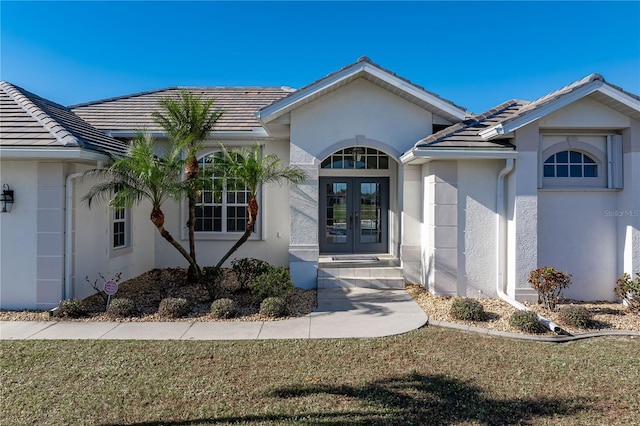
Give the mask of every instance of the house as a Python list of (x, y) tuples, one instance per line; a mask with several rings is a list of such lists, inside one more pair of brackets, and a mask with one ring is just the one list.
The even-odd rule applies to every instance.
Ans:
[[(228, 146), (260, 144), (265, 154), (272, 153), (307, 172), (308, 180), (295, 188), (264, 187), (260, 195), (260, 221), (251, 239), (236, 252), (235, 257), (254, 257), (289, 267), (295, 284), (303, 288), (362, 285), (397, 287), (406, 282), (422, 284), (435, 294), (490, 297), (505, 293), (518, 300), (535, 300), (538, 296), (525, 280), (530, 270), (550, 264), (573, 274), (573, 284), (565, 293), (568, 297), (586, 300), (613, 300), (615, 280), (623, 273), (640, 272), (640, 98), (593, 74), (534, 101), (511, 100), (477, 116), (364, 58), (297, 90), (280, 87), (235, 87), (171, 88), (63, 107), (3, 81), (2, 85), (1, 184), (9, 184), (16, 196), (12, 212), (0, 214), (1, 246), (1, 308), (50, 308), (64, 297), (84, 297), (93, 291), (85, 279), (122, 273), (125, 279), (156, 267), (187, 266), (183, 258), (159, 236), (148, 219), (148, 205), (116, 212), (105, 206), (88, 210), (79, 201), (90, 185), (76, 178), (78, 172), (108, 162), (108, 151), (121, 152), (137, 129), (145, 129), (161, 139), (166, 137), (151, 118), (160, 98), (188, 90), (205, 98), (216, 97), (216, 106), (226, 111), (201, 154), (203, 167), (214, 161), (219, 141)], [(228, 189), (220, 196), (203, 190), (197, 215), (198, 262), (204, 265), (216, 263), (244, 230), (246, 198), (243, 189)], [(166, 228), (186, 245), (186, 205), (182, 203), (164, 205)]]

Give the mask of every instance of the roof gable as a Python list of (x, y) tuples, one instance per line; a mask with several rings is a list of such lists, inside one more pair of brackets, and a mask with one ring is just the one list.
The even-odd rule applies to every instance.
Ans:
[(480, 136), (486, 140), (502, 135), (510, 133), (526, 125), (558, 110), (574, 102), (587, 96), (600, 102), (621, 113), (640, 120), (640, 97), (611, 84), (607, 83), (601, 75), (595, 73), (548, 94), (530, 103), (521, 109), (517, 114), (498, 124), (480, 132)]
[(359, 78), (367, 79), (377, 85), (450, 121), (459, 121), (465, 118), (465, 109), (428, 91), (421, 87), (375, 64), (368, 57), (360, 57), (358, 61), (320, 79), (259, 110), (255, 115), (265, 124), (273, 121), (302, 105), (310, 102)]
[(1, 120), (1, 145), (6, 146), (29, 146), (33, 147), (42, 146), (77, 147), (98, 151), (115, 152), (125, 152), (127, 147), (124, 143), (106, 135), (83, 120), (66, 107), (40, 97), (19, 87), (3, 81), (0, 84), (0, 93), (2, 101), (0, 112)]

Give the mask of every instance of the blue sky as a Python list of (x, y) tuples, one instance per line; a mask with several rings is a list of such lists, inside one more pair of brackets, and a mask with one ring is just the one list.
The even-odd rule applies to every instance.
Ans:
[(366, 55), (376, 63), (474, 112), (481, 112), (511, 98), (532, 100), (593, 72), (601, 73), (607, 81), (640, 95), (640, 2), (343, 2), (66, 2), (14, 2), (1, 0), (0, 78), (65, 105), (171, 86), (282, 85), (299, 88)]

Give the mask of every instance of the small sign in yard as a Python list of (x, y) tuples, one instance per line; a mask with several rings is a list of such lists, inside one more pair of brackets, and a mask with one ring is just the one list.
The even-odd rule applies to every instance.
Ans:
[(104, 286), (104, 290), (107, 295), (108, 295), (107, 302), (107, 309), (108, 309), (110, 302), (110, 300), (111, 296), (115, 294), (118, 290), (118, 283), (114, 280), (110, 280), (105, 282)]

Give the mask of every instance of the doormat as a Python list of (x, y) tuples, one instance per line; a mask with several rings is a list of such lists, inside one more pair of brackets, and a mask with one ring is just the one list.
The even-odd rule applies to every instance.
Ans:
[(333, 261), (352, 262), (374, 262), (379, 261), (379, 258), (375, 256), (333, 256), (332, 259)]

